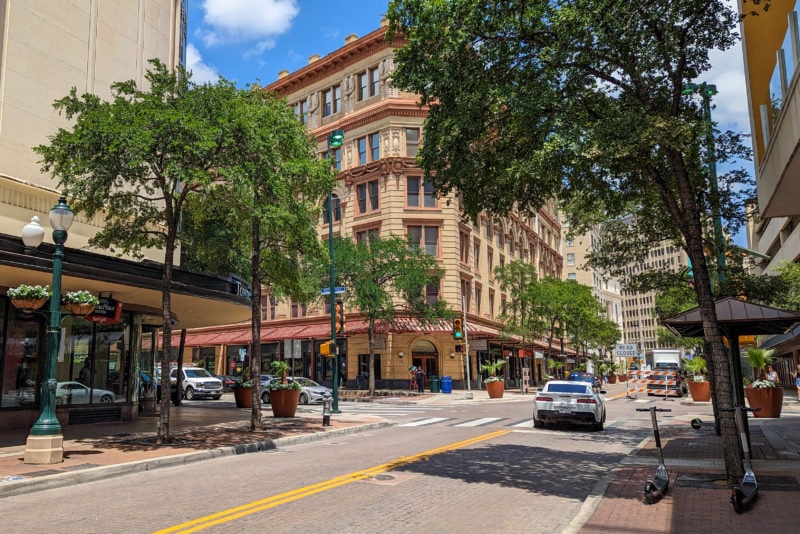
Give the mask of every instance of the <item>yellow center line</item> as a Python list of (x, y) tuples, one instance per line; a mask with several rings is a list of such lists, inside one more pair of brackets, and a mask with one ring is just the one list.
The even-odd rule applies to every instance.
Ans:
[(178, 533), (192, 533), (262, 511), (309, 496), (354, 482), (367, 479), (379, 474), (414, 462), (422, 459), (508, 434), (510, 430), (500, 430), (433, 449), (411, 456), (398, 458), (389, 462), (333, 478), (325, 481), (286, 492), (176, 525), (156, 532), (156, 534)]

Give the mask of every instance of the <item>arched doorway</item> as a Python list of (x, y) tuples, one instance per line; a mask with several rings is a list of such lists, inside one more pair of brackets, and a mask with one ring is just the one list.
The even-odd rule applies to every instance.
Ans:
[(412, 364), (414, 367), (421, 366), (424, 370), (426, 383), (423, 388), (429, 391), (429, 379), (431, 375), (438, 376), (438, 352), (434, 344), (426, 340), (420, 340), (412, 347)]

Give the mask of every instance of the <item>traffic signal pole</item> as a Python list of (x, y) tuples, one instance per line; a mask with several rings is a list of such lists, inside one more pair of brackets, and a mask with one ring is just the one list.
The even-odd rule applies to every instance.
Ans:
[[(339, 370), (339, 352), (336, 340), (335, 284), (334, 245), (333, 219), (334, 221), (333, 190), (331, 187), (328, 198), (329, 249), (330, 261), (329, 280), (330, 294), (331, 336), (333, 355), (333, 376), (332, 399), (332, 413), (336, 414), (341, 413), (338, 408)], [(343, 130), (334, 130), (327, 138), (328, 149), (327, 154), (330, 160), (331, 150), (332, 147), (341, 147), (344, 135)], [(335, 168), (335, 159), (332, 159), (332, 164)]]
[(470, 354), (467, 330), (466, 307), (465, 296), (462, 294), (462, 324), (464, 337), (466, 366), (466, 371), (467, 391), (465, 395), (465, 399), (473, 399), (473, 394), (471, 390), (471, 379), (470, 366), (471, 368)]

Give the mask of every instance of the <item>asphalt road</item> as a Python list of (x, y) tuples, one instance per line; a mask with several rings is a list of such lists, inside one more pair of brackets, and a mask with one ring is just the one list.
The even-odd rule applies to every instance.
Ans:
[(583, 523), (612, 469), (651, 432), (649, 414), (634, 411), (652, 401), (676, 409), (672, 420), (688, 417), (679, 403), (667, 404), (655, 399), (609, 401), (606, 430), (600, 432), (568, 427), (533, 429), (530, 423), (531, 402), (511, 402), (440, 406), (426, 406), (343, 403), (342, 410), (372, 411), (399, 423), (389, 428), (259, 453), (225, 458), (4, 499), (4, 532), (194, 532), (251, 532), (269, 530), (280, 532), (450, 532), (484, 528), (496, 532), (570, 532)]

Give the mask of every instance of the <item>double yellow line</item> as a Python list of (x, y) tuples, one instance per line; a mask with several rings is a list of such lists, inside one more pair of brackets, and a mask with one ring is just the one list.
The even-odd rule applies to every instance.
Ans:
[(499, 430), (493, 432), (430, 450), (411, 456), (398, 458), (393, 461), (350, 473), (315, 484), (273, 496), (183, 523), (159, 531), (155, 534), (179, 533), (193, 533), (217, 525), (225, 523), (290, 502), (354, 482), (367, 479), (379, 474), (417, 461), (422, 459), (508, 434), (510, 430)]

